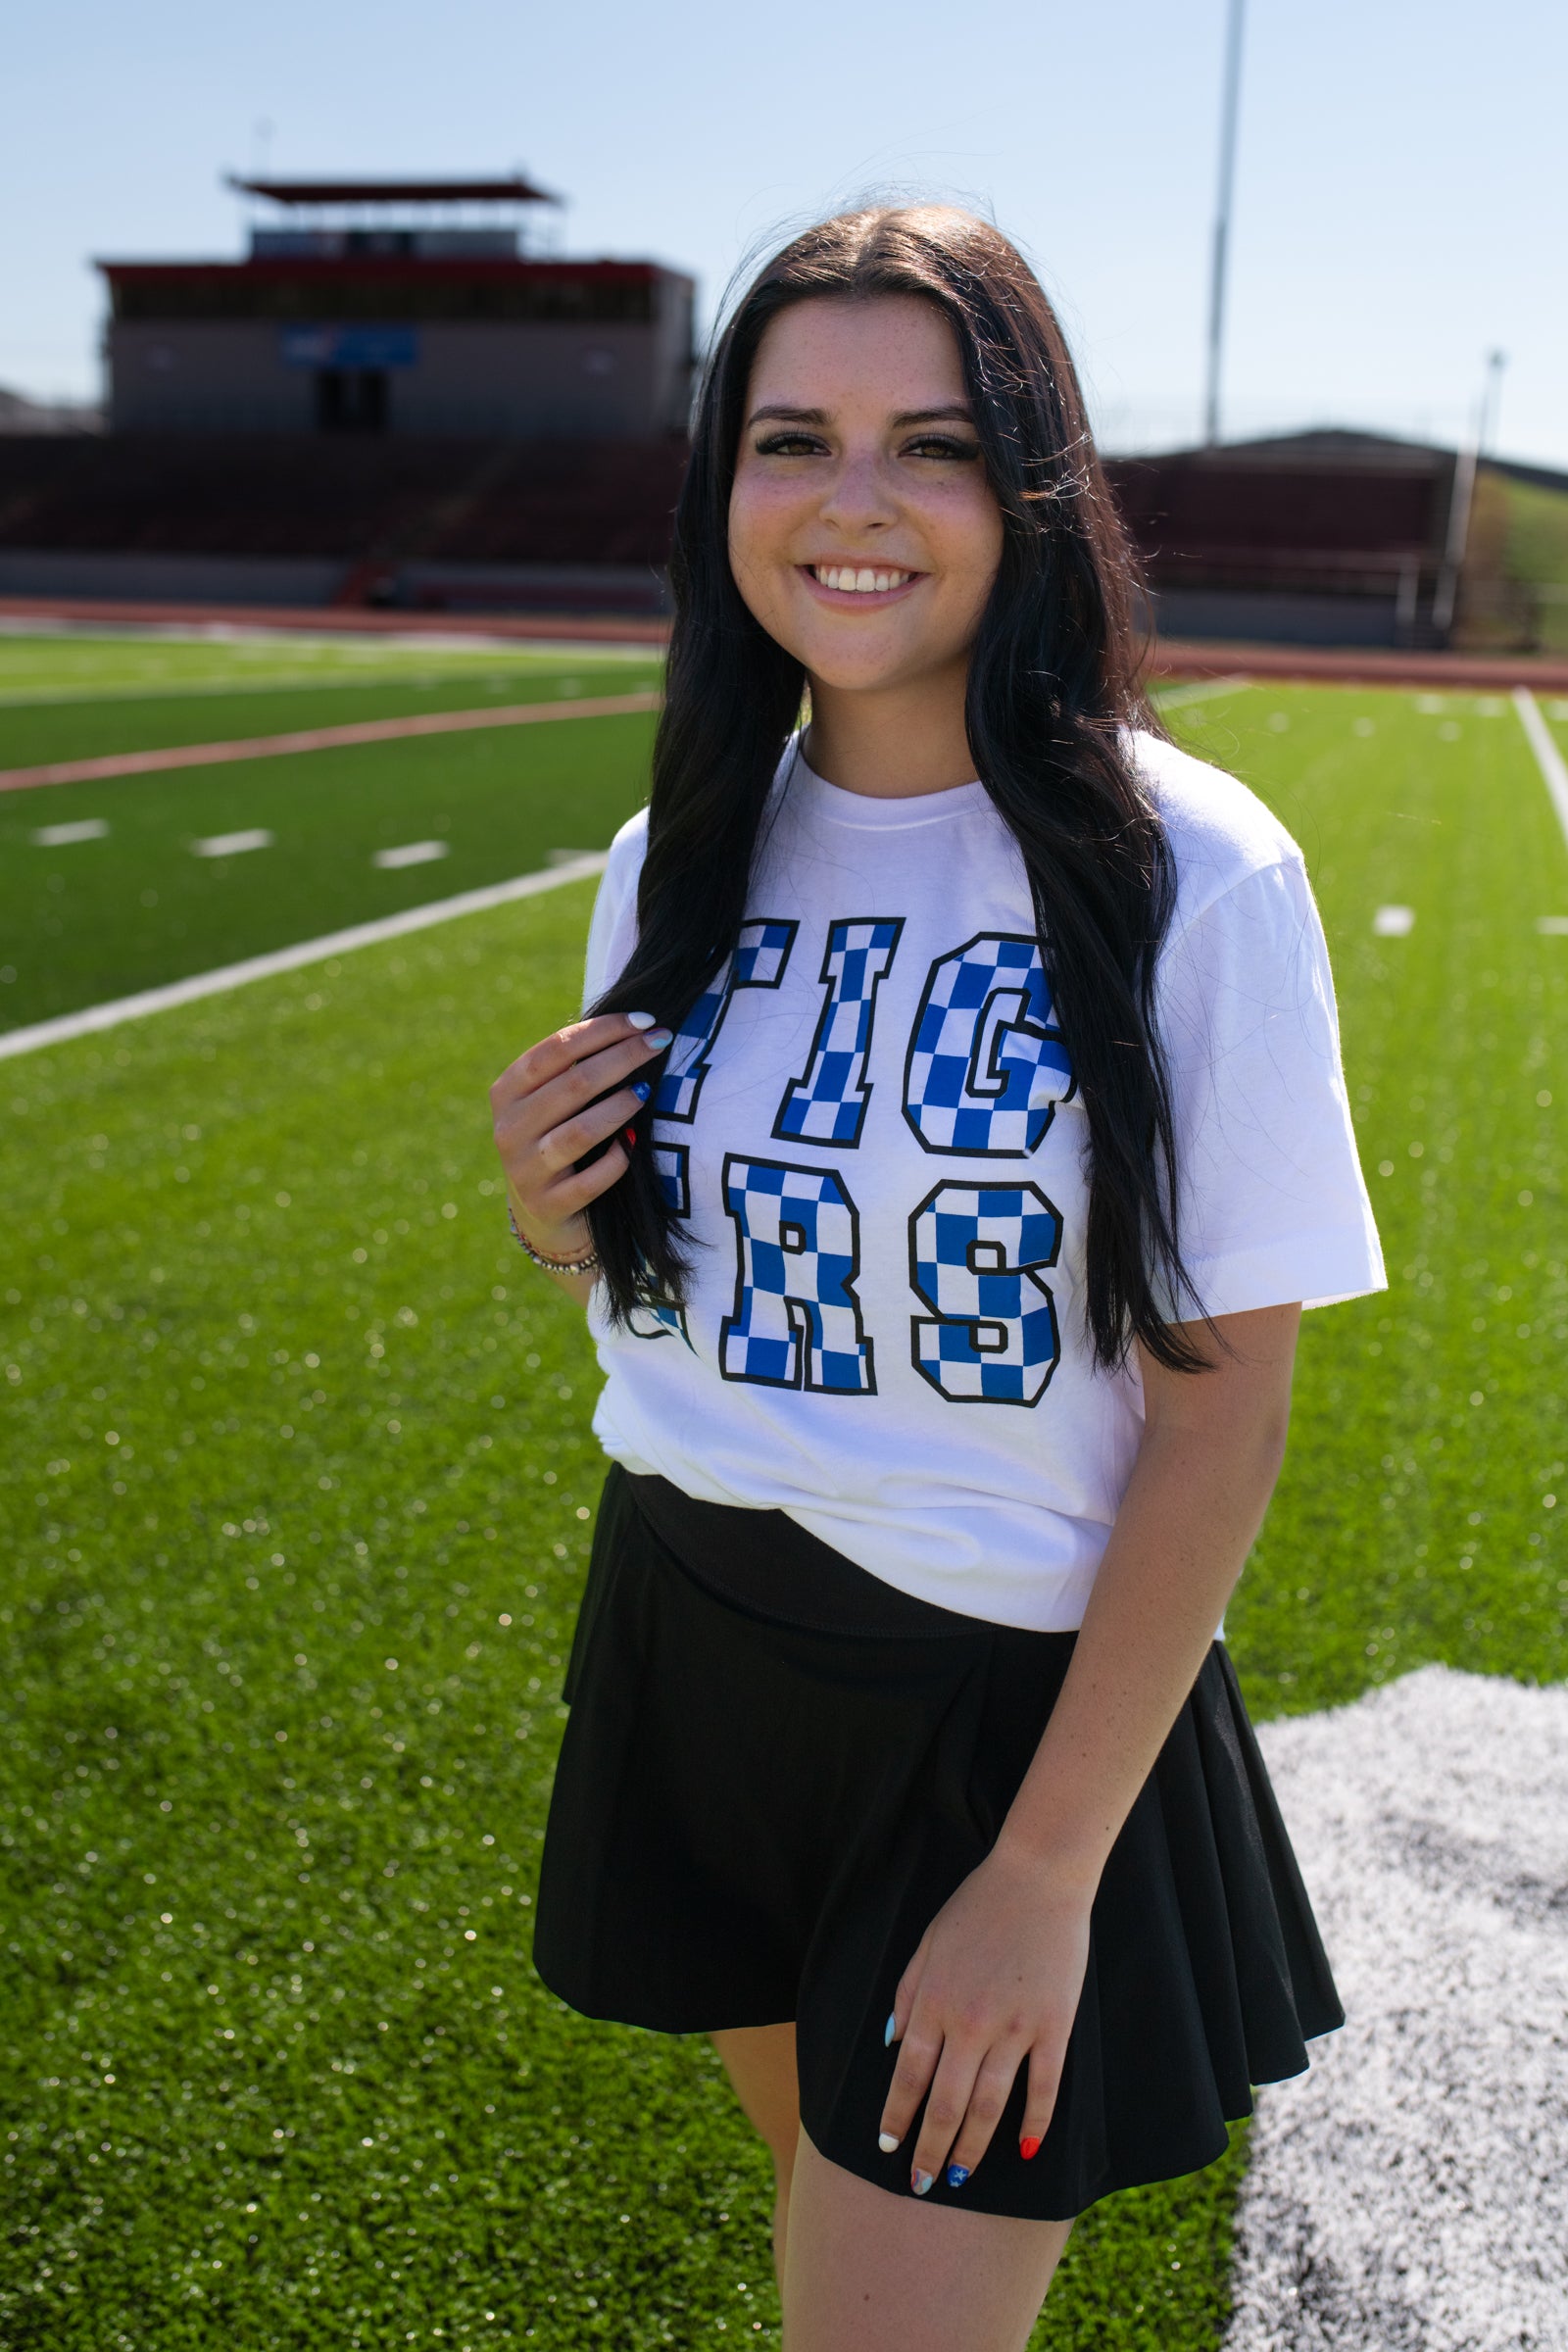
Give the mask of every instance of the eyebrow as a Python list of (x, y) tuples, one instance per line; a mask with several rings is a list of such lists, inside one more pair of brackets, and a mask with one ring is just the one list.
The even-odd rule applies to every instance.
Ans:
[[(894, 425), (899, 428), (944, 421), (956, 421), (972, 425), (972, 415), (965, 404), (957, 403), (921, 410), (902, 413), (893, 418)], [(827, 412), (817, 408), (801, 408), (779, 403), (759, 407), (747, 420), (750, 425), (764, 420), (784, 420), (805, 424), (823, 425), (829, 421)]]

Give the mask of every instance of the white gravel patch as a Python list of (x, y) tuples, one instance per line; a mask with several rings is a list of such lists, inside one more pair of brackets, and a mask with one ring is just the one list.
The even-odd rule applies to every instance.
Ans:
[(1568, 1686), (1534, 1687), (1428, 1666), (1339, 1710), (1261, 1725), (1258, 1732), (1348, 2015), (1346, 2030), (1315, 2043), (1307, 2076), (1261, 2091), (1240, 2205), (1227, 2352), (1568, 2352)]

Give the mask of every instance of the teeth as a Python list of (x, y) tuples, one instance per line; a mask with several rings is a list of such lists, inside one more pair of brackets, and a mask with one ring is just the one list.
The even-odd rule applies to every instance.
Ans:
[(820, 584), (837, 591), (851, 593), (883, 593), (906, 584), (913, 575), (907, 571), (897, 569), (880, 570), (867, 567), (817, 565), (812, 568)]

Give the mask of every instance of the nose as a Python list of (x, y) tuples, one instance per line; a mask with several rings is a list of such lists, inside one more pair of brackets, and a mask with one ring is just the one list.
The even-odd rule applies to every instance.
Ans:
[(821, 509), (822, 519), (851, 538), (893, 525), (897, 518), (897, 508), (879, 452), (845, 453), (836, 466)]

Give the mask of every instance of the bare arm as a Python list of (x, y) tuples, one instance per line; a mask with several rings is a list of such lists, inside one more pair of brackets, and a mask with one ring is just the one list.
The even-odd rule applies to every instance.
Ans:
[(1087, 1961), (1090, 1909), (1106, 1857), (1197, 1677), (1270, 1497), (1283, 1455), (1299, 1306), (1290, 1305), (1217, 1319), (1228, 1355), (1207, 1343), (1213, 1370), (1176, 1375), (1143, 1359), (1147, 1424), (1137, 1462), (1101, 1566), (1063, 1688), (994, 1848), (933, 1920), (899, 1985), (892, 2025), (903, 2045), (882, 2122), (883, 2146), (899, 2146), (926, 2101), (912, 2167), (917, 2189), (945, 2165), (967, 2176), (988, 2145), (1021, 2063), (1030, 2065), (1022, 2148), (1030, 2155), (1049, 2126)]
[(1143, 1358), (1147, 1425), (1134, 1471), (1099, 1570), (1064, 1687), (1002, 1833), (1002, 1842), (1092, 1886), (1196, 1679), (1263, 1517), (1284, 1458), (1299, 1305), (1220, 1318), (1216, 1326), (1234, 1353), (1214, 1356), (1214, 1369), (1200, 1374), (1176, 1374)]

